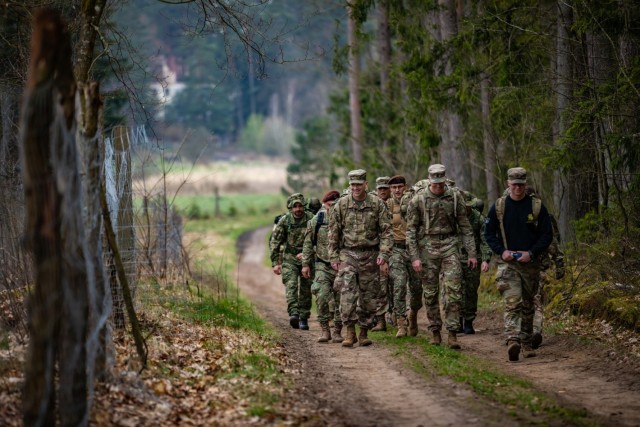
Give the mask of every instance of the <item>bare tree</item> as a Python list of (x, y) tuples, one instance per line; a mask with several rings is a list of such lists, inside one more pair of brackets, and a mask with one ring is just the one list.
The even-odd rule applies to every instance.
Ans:
[(350, 136), (353, 159), (356, 165), (361, 165), (363, 158), (363, 150), (361, 112), (359, 89), (360, 81), (360, 63), (357, 32), (358, 23), (354, 15), (353, 6), (347, 2), (348, 22), (348, 43), (349, 47), (348, 60), (348, 67), (350, 118), (351, 127)]

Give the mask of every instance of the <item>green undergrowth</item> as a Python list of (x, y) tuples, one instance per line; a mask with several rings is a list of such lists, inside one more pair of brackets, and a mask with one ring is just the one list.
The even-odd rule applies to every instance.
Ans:
[(484, 398), (508, 407), (508, 414), (516, 419), (525, 413), (540, 419), (542, 423), (582, 426), (593, 426), (598, 425), (589, 416), (587, 412), (561, 406), (556, 399), (537, 390), (531, 382), (505, 372), (485, 360), (460, 352), (449, 349), (445, 346), (435, 346), (423, 337), (407, 337), (401, 340), (395, 338), (395, 331), (392, 327), (388, 332), (377, 336), (382, 344), (393, 349), (396, 355), (415, 371), (426, 377), (436, 374), (466, 385), (477, 394)]

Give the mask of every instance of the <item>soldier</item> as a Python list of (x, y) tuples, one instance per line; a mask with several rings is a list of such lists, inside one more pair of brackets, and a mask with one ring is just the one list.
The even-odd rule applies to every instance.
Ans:
[(310, 291), (315, 295), (318, 313), (317, 317), (321, 327), (322, 334), (317, 341), (321, 343), (329, 342), (332, 338), (329, 326), (329, 322), (333, 317), (334, 323), (333, 343), (343, 342), (341, 335), (342, 323), (340, 319), (339, 306), (340, 294), (333, 287), (336, 275), (329, 261), (328, 244), (328, 234), (329, 214), (331, 207), (340, 196), (339, 190), (331, 190), (324, 195), (322, 199), (323, 206), (318, 212), (308, 223), (304, 242), (302, 260), (302, 275), (306, 278), (311, 278), (311, 266), (315, 264), (315, 274), (313, 283)]
[[(406, 221), (408, 205), (412, 194), (406, 191), (406, 179), (402, 176), (394, 176), (389, 181), (392, 197), (386, 202), (392, 216), (392, 226), (394, 242), (393, 250), (390, 261), (390, 268), (389, 279), (391, 286), (392, 305), (398, 328), (396, 335), (397, 339), (409, 335), (413, 336), (417, 335), (417, 313), (421, 306), (422, 288), (420, 278), (411, 265), (411, 259), (407, 250), (406, 239), (407, 222)], [(410, 317), (412, 321), (409, 332), (407, 329), (407, 289), (410, 289), (410, 304), (411, 310)]]
[[(540, 255), (540, 263), (541, 267), (538, 291), (534, 297), (534, 302), (535, 310), (533, 324), (533, 333), (531, 343), (533, 349), (537, 349), (543, 341), (542, 332), (544, 316), (544, 304), (546, 303), (544, 293), (544, 287), (549, 281), (549, 273), (548, 273), (553, 263), (555, 271), (555, 277), (558, 281), (563, 278), (565, 274), (564, 263), (564, 254), (560, 247), (560, 235), (557, 222), (553, 214), (549, 213), (549, 217), (552, 225), (552, 241), (546, 252)], [(530, 186), (526, 186), (526, 193), (533, 197), (538, 197), (534, 188)]]
[[(339, 272), (337, 280), (341, 281), (341, 294), (340, 303), (341, 319), (347, 330), (342, 346), (351, 347), (359, 340), (361, 346), (367, 346), (372, 343), (367, 334), (377, 307), (375, 298), (380, 274), (388, 275), (388, 261), (392, 250), (391, 219), (385, 204), (379, 197), (367, 194), (366, 171), (359, 169), (348, 173), (351, 194), (341, 197), (331, 209), (329, 225), (329, 251), (332, 267)], [(356, 338), (355, 322), (360, 323), (360, 335)]]
[[(385, 331), (387, 330), (386, 319), (385, 315), (389, 309), (390, 303), (389, 299), (391, 295), (389, 291), (390, 280), (389, 280), (388, 276), (380, 276), (378, 292), (376, 297), (377, 303), (377, 308), (375, 314), (374, 320), (376, 324), (371, 330), (372, 332)], [(375, 194), (385, 202), (390, 198), (389, 178), (388, 176), (383, 176), (376, 178), (376, 192)]]
[(445, 187), (445, 166), (438, 164), (429, 166), (429, 185), (425, 190), (417, 193), (408, 204), (407, 243), (414, 271), (421, 274), (424, 303), (429, 321), (429, 328), (433, 335), (433, 344), (438, 345), (442, 342), (441, 334), (442, 322), (439, 304), (440, 282), (440, 272), (443, 271), (442, 284), (444, 297), (445, 326), (448, 331), (448, 346), (453, 349), (459, 349), (456, 333), (460, 326), (461, 278), (462, 273), (459, 259), (458, 238), (459, 231), (463, 235), (464, 245), (468, 253), (468, 264), (472, 269), (477, 267), (476, 253), (471, 227), (466, 214), (464, 201), (457, 191)]
[(540, 256), (548, 247), (552, 239), (551, 223), (548, 212), (540, 200), (527, 195), (525, 191), (527, 172), (522, 166), (508, 169), (508, 178), (509, 194), (498, 199), (490, 209), (486, 220), (485, 239), (495, 254), (500, 256), (496, 278), (496, 283), (505, 303), (504, 322), (509, 361), (518, 361), (521, 349), (524, 357), (532, 357), (536, 355), (531, 342), (533, 328), (534, 306), (534, 297), (538, 290), (540, 271)]
[(308, 222), (313, 216), (310, 212), (305, 211), (305, 200), (303, 194), (295, 193), (290, 196), (287, 201), (288, 212), (280, 218), (270, 239), (270, 255), (273, 272), (277, 275), (282, 275), (286, 296), (287, 310), (290, 317), (289, 322), (293, 329), (309, 330), (308, 321), (312, 300), (310, 288), (312, 280), (302, 277), (302, 266), (301, 261), (305, 230)]
[(322, 203), (319, 199), (315, 198), (310, 198), (307, 203), (305, 207), (306, 210), (310, 212), (314, 215), (319, 211), (322, 206)]
[[(474, 334), (473, 321), (476, 318), (478, 297), (478, 290), (480, 283), (480, 269), (472, 269), (467, 266), (468, 254), (465, 248), (461, 247), (460, 259), (462, 270), (462, 311), (461, 309), (462, 328), (461, 332), (468, 334)], [(464, 192), (466, 199), (466, 209), (470, 224), (472, 228), (476, 252), (482, 260), (482, 271), (488, 268), (492, 252), (484, 239), (483, 230), (485, 217), (482, 213), (482, 209), (484, 205), (481, 201), (468, 192)]]

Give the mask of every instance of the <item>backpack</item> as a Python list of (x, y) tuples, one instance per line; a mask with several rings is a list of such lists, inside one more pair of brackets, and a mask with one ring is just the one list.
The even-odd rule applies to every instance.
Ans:
[[(496, 200), (495, 206), (496, 214), (499, 221), (502, 238), (505, 249), (507, 249), (507, 245), (506, 236), (503, 223), (505, 210), (506, 195), (505, 195)], [(542, 205), (542, 200), (539, 198), (534, 196), (530, 196), (532, 200), (532, 210), (533, 222), (536, 227), (538, 218)]]
[(323, 211), (319, 211), (316, 216), (317, 216), (316, 221), (314, 233), (312, 236), (312, 240), (313, 246), (316, 246), (317, 242), (317, 235), (320, 229), (324, 222), (324, 216), (325, 212)]

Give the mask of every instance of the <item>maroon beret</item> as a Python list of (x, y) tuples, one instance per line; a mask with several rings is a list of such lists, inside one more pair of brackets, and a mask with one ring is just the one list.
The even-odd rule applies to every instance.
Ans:
[(336, 200), (340, 197), (340, 192), (336, 190), (330, 190), (325, 194), (321, 200), (322, 202), (323, 203)]

